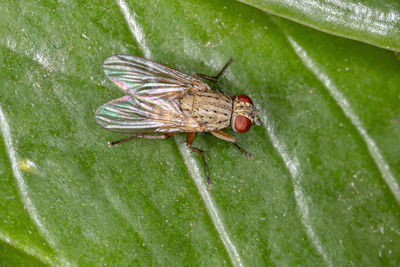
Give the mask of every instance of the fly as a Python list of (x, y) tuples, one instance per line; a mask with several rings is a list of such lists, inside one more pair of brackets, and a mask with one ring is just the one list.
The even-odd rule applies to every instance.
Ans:
[(217, 137), (233, 144), (245, 155), (250, 158), (251, 154), (242, 149), (236, 142), (236, 138), (227, 134), (221, 130), (230, 126), (238, 133), (247, 132), (253, 123), (260, 125), (251, 99), (247, 95), (232, 96), (214, 91), (204, 82), (200, 78), (215, 82), (232, 62), (231, 58), (216, 76), (208, 76), (203, 74), (189, 75), (182, 72), (165, 66), (147, 59), (131, 55), (113, 55), (105, 60), (103, 65), (106, 76), (126, 93), (126, 96), (113, 100), (99, 107), (95, 113), (95, 120), (105, 129), (120, 133), (131, 134), (124, 139), (109, 143), (109, 147), (138, 137), (149, 139), (166, 139), (177, 133), (187, 133), (186, 144), (191, 150), (201, 155), (203, 162), (208, 184), (211, 183), (204, 153), (205, 152), (192, 146), (196, 133), (209, 132)]

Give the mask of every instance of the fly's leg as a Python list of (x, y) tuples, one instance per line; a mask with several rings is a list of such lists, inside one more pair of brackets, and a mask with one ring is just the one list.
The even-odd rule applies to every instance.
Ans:
[(242, 148), (236, 143), (236, 138), (231, 136), (220, 130), (216, 130), (211, 132), (216, 137), (229, 142), (233, 144), (234, 146), (238, 148), (240, 152), (246, 156), (247, 158), (251, 158), (252, 156), (253, 155), (246, 151)]
[(207, 164), (205, 158), (205, 152), (199, 149), (192, 146), (192, 144), (196, 134), (194, 133), (188, 133), (187, 136), (186, 141), (186, 145), (193, 151), (201, 155), (204, 165), (208, 185), (212, 184), (211, 183), (211, 178), (210, 180)]
[(240, 152), (246, 156), (246, 157), (250, 159), (252, 156), (252, 154), (246, 151), (242, 148), (236, 143), (232, 143), (234, 146), (238, 148)]
[(113, 146), (117, 144), (131, 140), (131, 139), (139, 137), (139, 138), (154, 139), (166, 139), (173, 136), (175, 134), (173, 133), (166, 133), (162, 135), (157, 135), (145, 134), (137, 133), (139, 134), (134, 134), (125, 138), (124, 139), (110, 142), (108, 142), (109, 147)]
[(221, 89), (216, 83), (219, 78), (228, 67), (233, 61), (233, 60), (231, 57), (226, 64), (223, 67), (219, 73), (215, 76), (209, 76), (204, 74), (198, 73), (195, 75), (202, 78), (213, 82), (216, 89), (225, 94), (228, 95), (228, 94), (225, 89), (223, 92)]
[(204, 74), (198, 73), (197, 72), (196, 76), (203, 78), (207, 80), (209, 80), (215, 83), (218, 79), (229, 66), (233, 61), (233, 60), (231, 57), (221, 70), (216, 76), (209, 76)]

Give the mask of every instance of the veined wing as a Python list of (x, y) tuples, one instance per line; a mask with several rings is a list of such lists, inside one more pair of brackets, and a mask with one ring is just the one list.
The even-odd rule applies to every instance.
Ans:
[(205, 91), (210, 90), (210, 87), (205, 83), (193, 76), (165, 66), (147, 59), (131, 55), (113, 55), (105, 60), (103, 65), (106, 76), (119, 87), (127, 93), (135, 97), (141, 97), (150, 98), (154, 97), (167, 99), (168, 98), (177, 98), (182, 96), (186, 91), (193, 90), (198, 90)]
[(124, 97), (113, 100), (105, 104), (98, 108), (95, 114), (96, 121), (104, 128), (115, 132), (124, 133), (146, 133), (161, 132), (165, 133), (178, 132), (196, 132), (205, 127), (200, 125), (195, 120), (184, 115), (179, 107), (178, 99), (174, 101), (155, 98), (151, 100), (147, 98), (144, 102), (137, 98), (130, 96), (124, 96)]

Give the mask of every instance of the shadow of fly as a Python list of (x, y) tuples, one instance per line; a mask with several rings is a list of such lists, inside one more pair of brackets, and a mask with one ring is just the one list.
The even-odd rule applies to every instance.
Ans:
[(260, 125), (256, 116), (257, 112), (253, 107), (252, 101), (247, 95), (232, 96), (214, 91), (204, 82), (200, 78), (211, 81), (215, 83), (225, 70), (232, 62), (231, 58), (216, 76), (210, 76), (202, 74), (190, 75), (144, 58), (131, 55), (114, 55), (106, 59), (103, 66), (106, 76), (126, 93), (126, 96), (113, 100), (99, 107), (95, 113), (95, 120), (105, 129), (120, 133), (129, 134), (129, 136), (121, 140), (109, 142), (109, 147), (138, 137), (149, 139), (166, 139), (177, 133), (187, 133), (186, 144), (191, 150), (199, 154), (203, 161), (208, 184), (211, 183), (204, 153), (205, 152), (192, 146), (196, 133), (209, 132), (217, 137), (233, 144), (249, 159), (252, 155), (243, 149), (236, 143), (236, 138), (227, 134), (221, 130), (231, 125), (234, 131), (241, 133), (247, 132), (253, 123)]

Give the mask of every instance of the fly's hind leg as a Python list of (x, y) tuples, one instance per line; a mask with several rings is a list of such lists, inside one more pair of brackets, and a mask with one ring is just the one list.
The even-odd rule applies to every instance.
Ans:
[(186, 141), (186, 145), (193, 151), (201, 155), (204, 165), (208, 185), (212, 184), (211, 183), (211, 178), (210, 180), (207, 164), (205, 158), (205, 152), (199, 149), (192, 146), (192, 144), (196, 134), (194, 132), (192, 133), (188, 133), (187, 136)]
[(233, 60), (231, 57), (229, 60), (224, 66), (219, 73), (215, 76), (209, 76), (204, 74), (198, 73), (195, 75), (197, 76), (213, 82), (215, 83), (223, 73), (229, 66), (233, 61)]
[(166, 133), (162, 135), (156, 135), (137, 133), (139, 134), (134, 134), (125, 138), (124, 139), (110, 142), (108, 142), (109, 147), (113, 146), (120, 143), (128, 141), (134, 138), (138, 138), (155, 139), (166, 139), (173, 136), (176, 133)]
[(233, 144), (234, 146), (238, 148), (240, 152), (244, 154), (247, 158), (251, 158), (252, 156), (253, 155), (246, 151), (242, 148), (236, 143), (236, 138), (227, 134), (224, 132), (220, 130), (216, 130), (211, 132), (216, 137), (229, 142)]

